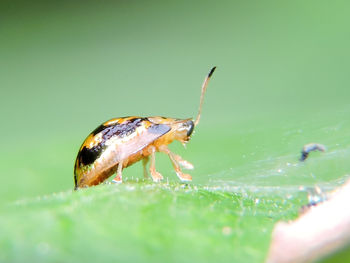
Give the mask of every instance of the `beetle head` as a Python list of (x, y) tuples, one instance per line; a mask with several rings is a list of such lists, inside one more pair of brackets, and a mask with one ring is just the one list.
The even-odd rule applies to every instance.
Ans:
[(170, 140), (177, 140), (181, 142), (181, 143), (185, 143), (189, 141), (191, 135), (192, 135), (195, 125), (192, 119), (177, 119), (173, 118), (157, 117), (149, 117), (148, 119), (153, 123), (160, 124), (164, 124), (170, 127), (171, 129), (168, 134), (173, 138)]
[(184, 122), (182, 126), (182, 128), (186, 130), (187, 132), (187, 137), (190, 137), (192, 134), (195, 126), (193, 121), (191, 120), (187, 120), (189, 121)]
[(190, 139), (193, 132), (195, 126), (193, 121), (191, 120), (193, 119), (187, 119), (183, 120), (179, 119), (175, 119), (175, 120), (171, 125), (173, 133), (174, 139), (179, 141), (183, 144), (187, 143)]
[(188, 119), (184, 120), (178, 120), (176, 121), (178, 122), (174, 123), (174, 127), (175, 139), (180, 141), (183, 142), (188, 142), (193, 132), (195, 126), (193, 121), (191, 119)]

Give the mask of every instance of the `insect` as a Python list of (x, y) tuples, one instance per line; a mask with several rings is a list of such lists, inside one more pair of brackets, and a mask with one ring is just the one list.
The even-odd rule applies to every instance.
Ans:
[(173, 153), (168, 149), (167, 145), (176, 140), (185, 145), (190, 139), (195, 126), (197, 126), (200, 120), (203, 102), (208, 83), (216, 67), (213, 67), (205, 79), (202, 85), (200, 101), (198, 113), (195, 120), (190, 119), (181, 119), (161, 117), (157, 116), (153, 117), (140, 117), (136, 116), (116, 118), (110, 120), (102, 124), (93, 131), (85, 140), (80, 148), (75, 162), (74, 171), (74, 175), (75, 189), (100, 184), (115, 173), (116, 175), (112, 182), (117, 183), (122, 183), (122, 170), (138, 161), (142, 160), (143, 164), (144, 176), (148, 178), (147, 164), (150, 160), (149, 172), (154, 182), (158, 182), (163, 179), (162, 175), (155, 170), (155, 152), (161, 152), (168, 155), (177, 175), (181, 181), (191, 181), (192, 177), (188, 174), (183, 173), (180, 166), (186, 169), (193, 169), (193, 165), (179, 156)]
[(313, 151), (319, 151), (324, 152), (326, 151), (326, 147), (324, 145), (316, 143), (310, 143), (305, 145), (304, 145), (302, 150), (301, 152), (301, 156), (299, 160), (302, 162), (306, 160), (308, 157), (310, 152)]

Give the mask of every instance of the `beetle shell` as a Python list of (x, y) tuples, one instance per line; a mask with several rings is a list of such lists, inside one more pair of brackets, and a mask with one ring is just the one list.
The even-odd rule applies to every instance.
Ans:
[(161, 117), (150, 117), (146, 118), (134, 116), (135, 117), (127, 117), (111, 119), (98, 127), (86, 138), (79, 150), (76, 160), (74, 170), (75, 188), (81, 187), (85, 187), (99, 184), (116, 172), (119, 162), (123, 160), (123, 168), (127, 167), (151, 154), (147, 149), (154, 146), (157, 150), (162, 145), (166, 145), (170, 143), (174, 140), (179, 140), (184, 143), (188, 141), (193, 130), (193, 122), (189, 119), (184, 120)]

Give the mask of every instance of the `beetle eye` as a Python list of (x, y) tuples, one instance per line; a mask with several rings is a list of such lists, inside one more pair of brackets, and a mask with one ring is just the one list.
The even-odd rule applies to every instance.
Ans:
[(187, 128), (187, 135), (188, 137), (192, 135), (190, 134), (192, 134), (194, 129), (194, 125), (193, 121), (189, 120), (191, 121), (187, 121), (185, 124)]

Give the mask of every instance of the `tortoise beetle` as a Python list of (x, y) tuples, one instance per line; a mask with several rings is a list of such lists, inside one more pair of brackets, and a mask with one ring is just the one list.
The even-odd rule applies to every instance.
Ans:
[(171, 161), (177, 175), (181, 181), (191, 181), (192, 177), (188, 174), (183, 173), (180, 166), (186, 169), (193, 169), (193, 165), (179, 156), (173, 153), (166, 146), (175, 140), (179, 141), (184, 145), (190, 140), (194, 127), (198, 125), (200, 119), (203, 101), (208, 82), (216, 67), (213, 67), (203, 82), (202, 86), (199, 109), (196, 119), (181, 119), (161, 117), (157, 116), (153, 117), (140, 117), (136, 116), (116, 118), (110, 120), (102, 124), (93, 131), (85, 140), (80, 148), (75, 162), (74, 171), (74, 177), (75, 189), (97, 185), (101, 183), (116, 172), (116, 176), (111, 182), (118, 183), (122, 183), (122, 170), (138, 161), (143, 160), (144, 175), (148, 178), (146, 165), (150, 160), (149, 172), (154, 182), (158, 182), (163, 179), (162, 175), (155, 170), (155, 152), (162, 152), (168, 155)]

